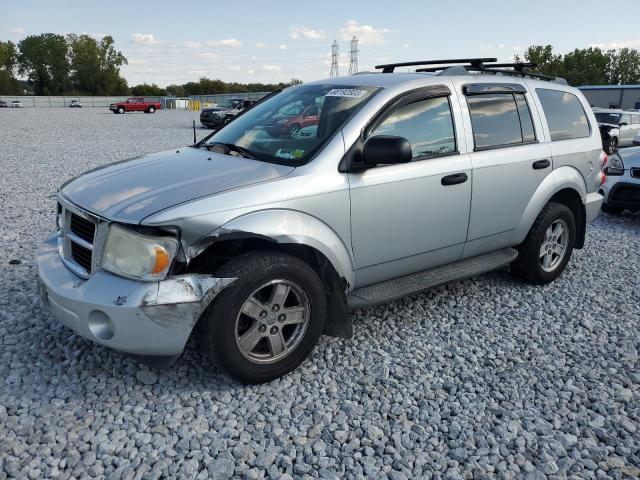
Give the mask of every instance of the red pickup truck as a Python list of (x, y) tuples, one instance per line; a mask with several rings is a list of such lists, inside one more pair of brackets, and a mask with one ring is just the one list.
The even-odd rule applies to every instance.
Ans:
[(158, 101), (148, 101), (143, 97), (132, 97), (123, 102), (119, 102), (110, 104), (109, 108), (113, 113), (120, 114), (127, 112), (134, 112), (141, 111), (147, 113), (155, 113), (155, 111), (161, 109), (161, 103)]

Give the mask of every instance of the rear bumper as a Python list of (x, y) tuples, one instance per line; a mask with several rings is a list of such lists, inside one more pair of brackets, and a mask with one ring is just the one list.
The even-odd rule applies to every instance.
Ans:
[(38, 288), (44, 304), (59, 321), (83, 337), (110, 348), (133, 354), (160, 357), (175, 357), (182, 352), (196, 322), (204, 310), (220, 291), (233, 282), (233, 279), (224, 279), (198, 274), (175, 276), (159, 282), (142, 282), (127, 279), (99, 270), (86, 280), (79, 278), (64, 265), (58, 253), (57, 236), (55, 232), (41, 244), (37, 252)]
[(610, 186), (607, 192), (606, 205), (610, 207), (634, 210), (640, 209), (640, 181), (636, 182), (631, 182), (619, 181)]
[(585, 219), (587, 224), (592, 222), (597, 216), (600, 210), (604, 198), (601, 194), (597, 192), (593, 192), (586, 195), (584, 202), (585, 210)]

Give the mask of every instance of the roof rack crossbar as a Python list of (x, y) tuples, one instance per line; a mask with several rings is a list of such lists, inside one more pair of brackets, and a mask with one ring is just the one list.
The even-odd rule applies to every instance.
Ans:
[[(522, 77), (526, 77), (549, 81), (553, 81), (563, 83), (562, 79), (528, 71), (524, 69), (534, 67), (538, 64), (532, 63), (494, 63), (490, 64), (482, 65), (479, 67), (472, 65), (459, 65), (455, 67), (461, 67), (469, 71), (474, 71), (482, 73), (497, 73), (507, 75)], [(452, 67), (440, 66), (417, 69), (416, 72), (440, 72), (444, 74)], [(513, 68), (511, 69), (504, 69), (506, 68)]]
[(393, 73), (396, 67), (406, 67), (424, 65), (444, 65), (463, 64), (467, 63), (477, 68), (482, 68), (484, 63), (493, 62), (497, 62), (497, 58), (469, 58), (465, 59), (457, 59), (435, 60), (431, 60), (407, 62), (393, 63), (389, 64), (377, 65), (374, 69), (382, 69), (382, 73)]

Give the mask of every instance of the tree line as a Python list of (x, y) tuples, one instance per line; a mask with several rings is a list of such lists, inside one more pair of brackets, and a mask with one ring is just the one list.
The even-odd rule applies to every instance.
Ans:
[[(605, 50), (595, 47), (584, 49), (577, 49), (563, 55), (554, 53), (552, 45), (534, 45), (527, 48), (523, 56), (525, 61), (536, 63), (537, 67), (528, 69), (533, 72), (551, 76), (565, 78), (569, 84), (574, 86), (589, 85), (601, 85), (640, 84), (640, 52), (634, 49), (624, 48), (617, 50)], [(522, 57), (516, 56), (515, 60), (519, 62), (523, 61)]]
[[(0, 95), (19, 95), (27, 93), (38, 95), (125, 95), (160, 96), (171, 95), (180, 97), (197, 95), (270, 91), (302, 82), (295, 78), (287, 82), (269, 84), (229, 82), (203, 77), (197, 81), (170, 85), (165, 88), (146, 83), (130, 87), (120, 73), (120, 68), (127, 63), (126, 57), (114, 48), (114, 40), (110, 35), (98, 40), (88, 35), (46, 33), (26, 37), (17, 44), (10, 41), (0, 41)], [(605, 50), (595, 47), (574, 50), (565, 54), (556, 54), (551, 45), (532, 45), (520, 56), (514, 57), (517, 62), (526, 61), (536, 63), (533, 72), (565, 78), (570, 85), (623, 84), (640, 84), (640, 53), (633, 49)]]

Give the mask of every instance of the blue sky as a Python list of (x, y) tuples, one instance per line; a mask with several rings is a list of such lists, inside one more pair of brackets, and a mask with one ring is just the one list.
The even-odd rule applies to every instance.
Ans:
[(106, 34), (114, 36), (117, 48), (127, 56), (129, 64), (121, 71), (130, 84), (149, 82), (163, 86), (195, 80), (202, 76), (230, 81), (280, 81), (296, 77), (307, 81), (328, 76), (331, 44), (335, 38), (339, 43), (341, 56), (340, 73), (348, 72), (349, 41), (354, 34), (360, 39), (359, 68), (363, 71), (383, 62), (436, 58), (494, 56), (507, 61), (530, 44), (551, 44), (560, 52), (596, 45), (609, 48), (622, 47), (640, 48), (640, 0), (607, 2), (592, 0), (542, 0), (522, 2), (501, 0), (415, 1), (341, 1), (327, 0), (320, 2), (286, 1), (261, 2), (257, 1), (120, 1), (62, 0), (51, 1), (17, 0), (0, 0), (0, 40), (18, 41), (26, 35), (48, 32), (63, 33), (88, 33), (97, 37)]

